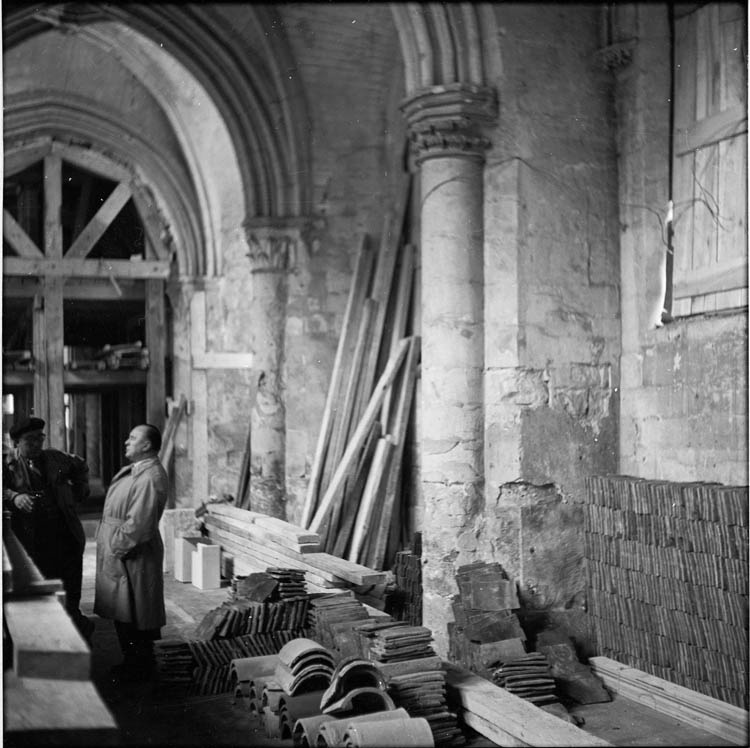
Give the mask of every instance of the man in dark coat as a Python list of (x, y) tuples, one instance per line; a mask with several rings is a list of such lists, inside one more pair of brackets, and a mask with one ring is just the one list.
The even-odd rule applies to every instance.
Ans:
[(160, 637), (160, 629), (166, 622), (163, 586), (163, 545), (158, 525), (167, 501), (167, 475), (158, 457), (161, 444), (161, 435), (157, 428), (149, 424), (141, 424), (132, 429), (125, 443), (125, 456), (132, 463), (116, 473), (108, 490), (97, 535), (97, 559), (94, 613), (113, 620), (123, 655), (123, 662), (112, 670), (120, 680), (141, 680), (150, 678), (154, 670), (153, 641)]
[(71, 618), (83, 636), (90, 641), (94, 628), (94, 622), (81, 614), (80, 605), (85, 534), (75, 504), (87, 498), (90, 492), (88, 481), (88, 466), (80, 457), (54, 449), (43, 449), (45, 421), (41, 419), (29, 416), (13, 425), (9, 432), (14, 448), (6, 457), (3, 467), (3, 507), (11, 512), (11, 528), (45, 578), (58, 578), (62, 580), (66, 598), (66, 608)]

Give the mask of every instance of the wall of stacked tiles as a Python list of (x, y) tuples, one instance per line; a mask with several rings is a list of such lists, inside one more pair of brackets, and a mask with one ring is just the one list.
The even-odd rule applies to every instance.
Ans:
[(585, 553), (589, 589), (588, 606), (598, 644), (599, 654), (695, 691), (748, 709), (748, 488), (705, 483), (681, 483), (617, 476), (590, 476), (587, 481), (584, 517)]

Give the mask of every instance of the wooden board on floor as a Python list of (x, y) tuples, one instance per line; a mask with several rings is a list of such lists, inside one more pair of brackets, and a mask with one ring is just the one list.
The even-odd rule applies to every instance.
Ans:
[(229, 504), (221, 503), (209, 503), (204, 506), (209, 514), (230, 517), (234, 520), (248, 524), (255, 524), (266, 529), (280, 537), (295, 543), (320, 543), (320, 536), (316, 533), (280, 519), (271, 517), (265, 514), (235, 507)]
[[(466, 669), (445, 662), (446, 683), (449, 690), (463, 709), (477, 715), (514, 739), (530, 746), (611, 746), (608, 742), (587, 733), (575, 726), (543, 711), (530, 702), (515, 695)], [(493, 736), (483, 733), (477, 720), (476, 730), (493, 740)]]
[(90, 650), (57, 598), (53, 594), (4, 602), (3, 609), (6, 623), (13, 647), (13, 670), (18, 677), (41, 678), (54, 678), (60, 680), (87, 680), (90, 675)]
[(609, 658), (600, 656), (588, 659), (594, 674), (599, 677), (610, 690), (630, 700), (647, 706), (660, 712), (688, 723), (738, 745), (748, 745), (748, 712), (735, 706), (622, 664)]
[[(113, 716), (101, 698), (94, 684), (89, 681), (61, 681), (56, 678), (21, 678), (11, 671), (5, 670), (3, 679), (4, 693), (4, 721), (3, 728), (5, 733), (41, 731), (117, 730), (117, 725)], [(78, 745), (74, 739), (69, 745)]]

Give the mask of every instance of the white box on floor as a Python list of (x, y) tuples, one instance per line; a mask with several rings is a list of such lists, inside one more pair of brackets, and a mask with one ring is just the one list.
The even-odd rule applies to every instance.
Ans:
[(211, 545), (204, 543), (198, 543), (192, 553), (192, 584), (200, 589), (218, 589), (220, 586), (220, 559), (221, 549), (219, 545)]
[(176, 581), (185, 582), (191, 582), (192, 578), (192, 555), (196, 548), (200, 544), (210, 544), (211, 541), (200, 536), (175, 537), (174, 550), (174, 576)]

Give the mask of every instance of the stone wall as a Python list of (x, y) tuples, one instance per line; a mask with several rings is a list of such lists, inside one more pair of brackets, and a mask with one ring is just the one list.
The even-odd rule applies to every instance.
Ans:
[(669, 91), (668, 26), (666, 4), (646, 4), (632, 14), (635, 34), (642, 40), (633, 48), (632, 60), (617, 71), (618, 145), (621, 155), (619, 187), (622, 253), (622, 311), (623, 347), (620, 434), (620, 472), (651, 479), (715, 481), (742, 486), (748, 483), (747, 434), (747, 310), (697, 315), (658, 326), (665, 250), (657, 215), (665, 216), (668, 193), (668, 101)]

